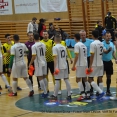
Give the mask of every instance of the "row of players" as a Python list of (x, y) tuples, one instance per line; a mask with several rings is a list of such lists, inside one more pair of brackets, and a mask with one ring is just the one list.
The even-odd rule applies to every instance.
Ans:
[[(113, 68), (111, 60), (109, 60), (105, 57), (108, 55), (109, 59), (112, 59), (112, 55), (114, 55), (115, 60), (116, 58), (114, 45), (110, 42), (111, 36), (112, 35), (108, 32), (106, 33), (106, 37), (104, 43), (103, 41), (103, 45), (98, 39), (98, 31), (92, 31), (93, 39), (96, 41), (90, 42), (93, 41), (85, 38), (85, 42), (82, 37), (84, 36), (86, 32), (84, 31), (80, 31), (80, 34), (75, 34), (74, 37), (76, 42), (77, 42), (74, 48), (75, 54), (74, 64), (73, 65), (72, 70), (74, 70), (76, 64), (77, 69), (76, 72), (76, 82), (77, 82), (82, 96), (77, 100), (80, 100), (86, 98), (90, 98), (90, 85), (99, 93), (98, 98), (100, 98), (104, 95), (103, 88), (102, 80), (103, 72), (103, 68), (102, 55), (106, 54), (105, 55), (104, 59), (104, 70), (106, 70), (107, 76), (107, 94), (110, 94), (110, 88), (111, 78), (112, 72), (113, 74)], [(27, 72), (26, 65), (23, 58), (25, 56), (23, 55), (24, 51), (27, 51), (26, 46), (22, 45), (24, 44), (19, 43), (19, 37), (18, 35), (14, 35), (14, 40), (15, 44), (11, 49), (11, 59), (9, 67), (12, 68), (13, 80), (13, 93), (9, 95), (14, 96), (18, 95), (17, 94), (16, 87), (17, 89), (17, 78), (22, 77), (24, 77), (25, 80), (30, 89), (29, 97), (30, 96), (32, 96), (34, 92), (30, 81), (27, 77)], [(68, 95), (67, 99), (71, 99), (71, 87), (68, 78), (68, 71), (66, 59), (67, 54), (66, 49), (65, 47), (60, 44), (61, 42), (61, 38), (59, 34), (58, 33), (55, 37), (55, 41), (56, 45), (53, 47), (54, 65), (54, 71), (58, 68), (60, 72), (59, 73), (58, 75), (55, 75), (55, 87), (54, 94), (50, 97), (56, 99), (57, 99), (57, 95), (59, 90), (60, 84), (60, 79), (63, 78), (66, 84)], [(29, 67), (34, 61), (35, 67), (35, 74), (39, 79), (40, 84), (42, 89), (44, 92), (41, 97), (46, 97), (48, 96), (47, 89), (47, 85), (48, 85), (46, 77), (47, 73), (47, 66), (45, 57), (46, 47), (44, 44), (39, 41), (39, 36), (40, 35), (36, 34), (34, 35), (35, 43), (32, 47), (32, 58), (29, 64)], [(88, 64), (90, 62), (89, 67), (89, 72), (92, 67), (93, 71), (88, 78), (89, 82), (87, 81), (87, 77), (85, 73), (85, 71), (87, 67), (87, 57), (88, 59)], [(99, 86), (92, 80), (94, 76), (98, 76), (98, 80)], [(85, 84), (85, 91), (81, 80), (82, 77)], [(48, 35), (46, 30), (42, 33), (45, 35)], [(112, 68), (110, 71), (110, 69), (109, 70), (107, 65), (109, 65), (109, 68)], [(81, 38), (83, 43), (81, 43)], [(87, 47), (85, 45), (88, 44)], [(90, 57), (90, 53), (91, 53), (91, 57)], [(89, 61), (89, 56), (90, 58), (90, 60)], [(14, 64), (13, 62), (14, 59)], [(12, 66), (13, 63), (13, 68)]]

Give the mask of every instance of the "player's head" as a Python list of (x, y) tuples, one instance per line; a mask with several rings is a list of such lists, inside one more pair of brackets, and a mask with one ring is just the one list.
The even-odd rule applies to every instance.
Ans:
[(61, 38), (62, 41), (62, 36), (60, 32), (58, 31), (56, 31), (56, 35), (59, 35)]
[(29, 41), (33, 41), (34, 36), (33, 38), (33, 32), (31, 31), (29, 31), (28, 34)]
[(99, 19), (97, 22), (97, 25), (102, 26), (102, 23)]
[(83, 40), (87, 39), (86, 38), (86, 34), (85, 30), (82, 30), (78, 33), (80, 34), (80, 38)]
[(54, 42), (56, 43), (60, 43), (61, 39), (60, 35), (58, 34), (56, 34), (54, 38)]
[(14, 42), (19, 42), (19, 35), (15, 34), (14, 36), (13, 34), (13, 38)]
[(42, 24), (43, 24), (45, 23), (45, 19), (41, 18), (40, 20), (39, 18), (39, 22)]
[(105, 39), (106, 41), (110, 41), (111, 39), (111, 33), (107, 31), (105, 35)]
[(48, 35), (49, 37), (48, 32), (49, 31), (44, 30), (46, 31), (43, 31), (43, 39), (48, 39)]
[(35, 41), (39, 41), (39, 34), (37, 33), (34, 34), (34, 39)]
[(5, 36), (6, 42), (10, 42), (11, 40), (11, 35), (9, 34), (5, 34)]
[(107, 14), (108, 17), (111, 17), (111, 13), (110, 10)]
[(115, 33), (115, 36), (114, 34), (115, 37), (116, 42), (117, 40), (117, 33)]
[(93, 30), (92, 33), (92, 38), (94, 39), (98, 39), (99, 35), (99, 31), (97, 30)]
[(74, 38), (76, 42), (80, 41), (80, 34), (78, 33), (77, 32), (74, 36)]
[(33, 23), (35, 23), (37, 19), (36, 17), (33, 17), (32, 20)]

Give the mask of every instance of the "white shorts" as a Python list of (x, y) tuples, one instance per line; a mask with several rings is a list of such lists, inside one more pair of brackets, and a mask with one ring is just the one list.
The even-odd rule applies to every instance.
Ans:
[(78, 66), (76, 70), (76, 77), (79, 78), (87, 77), (86, 73), (85, 73), (87, 66)]
[(103, 66), (93, 66), (92, 69), (93, 67), (93, 72), (88, 76), (90, 77), (96, 77), (103, 76), (104, 72), (104, 70)]
[(3, 60), (1, 56), (0, 58), (0, 73), (4, 72), (3, 71)]
[(58, 75), (54, 75), (55, 77), (55, 79), (61, 79), (68, 78), (69, 77), (68, 72), (68, 68), (66, 69), (59, 69), (60, 71)]
[(15, 78), (27, 78), (28, 77), (28, 73), (27, 69), (26, 64), (24, 61), (20, 61), (20, 62), (13, 63), (12, 72), (12, 77)]
[(39, 64), (35, 65), (35, 70), (34, 75), (36, 76), (40, 76), (47, 75), (47, 64), (45, 64), (45, 66), (40, 65), (42, 64), (37, 65)]

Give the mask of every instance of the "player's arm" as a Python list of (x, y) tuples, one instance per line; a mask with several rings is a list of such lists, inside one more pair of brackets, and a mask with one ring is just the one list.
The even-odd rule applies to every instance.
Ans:
[(72, 57), (69, 49), (67, 48), (66, 47), (68, 57), (69, 57), (72, 65), (73, 62)]
[(104, 48), (103, 53), (108, 54), (112, 49), (110, 46), (108, 50), (105, 49), (107, 48)]
[(112, 54), (114, 59), (115, 59), (115, 63), (117, 64), (117, 60), (116, 51), (116, 49), (114, 45), (114, 50)]

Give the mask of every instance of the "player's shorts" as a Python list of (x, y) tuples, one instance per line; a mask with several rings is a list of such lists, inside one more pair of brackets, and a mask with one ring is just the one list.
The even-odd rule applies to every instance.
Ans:
[(113, 75), (113, 65), (112, 61), (103, 61), (104, 67), (104, 73), (105, 71), (107, 75)]
[(78, 66), (76, 70), (76, 77), (79, 78), (87, 77), (86, 73), (85, 73), (87, 66)]
[(39, 76), (47, 75), (47, 64), (45, 64), (45, 66), (40, 65), (42, 64), (39, 64), (35, 65), (35, 70), (34, 74), (36, 77)]
[(27, 78), (28, 77), (28, 73), (26, 63), (24, 61), (20, 61), (20, 62), (13, 63), (12, 70), (12, 77), (15, 78)]
[(54, 75), (55, 77), (55, 79), (61, 79), (68, 78), (69, 77), (68, 72), (68, 68), (66, 69), (59, 69), (60, 71), (58, 75)]
[(93, 72), (88, 76), (91, 77), (96, 77), (103, 76), (104, 70), (103, 66), (92, 66)]
[(54, 61), (50, 61), (52, 62), (47, 62), (47, 75), (48, 73), (49, 69), (52, 75), (54, 72)]
[(4, 72), (3, 71), (3, 60), (1, 56), (0, 58), (0, 73)]
[(3, 73), (11, 74), (10, 73), (8, 69), (9, 69), (9, 64), (3, 64)]

